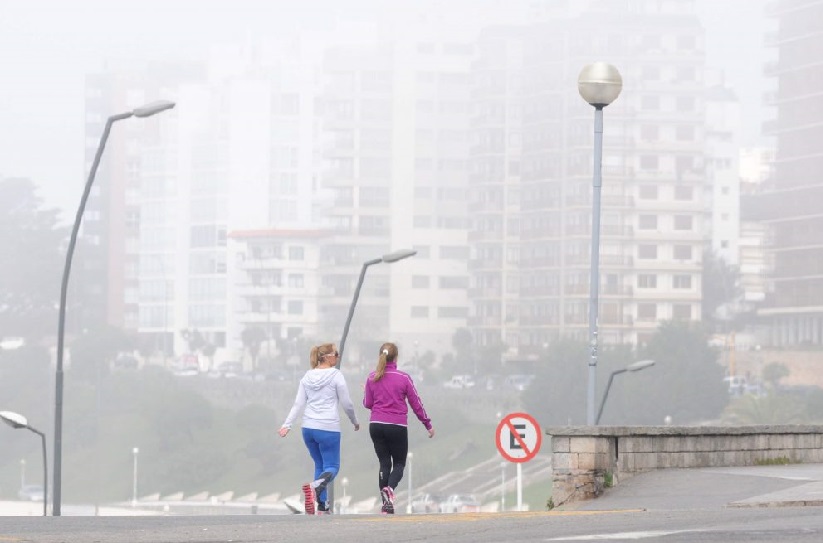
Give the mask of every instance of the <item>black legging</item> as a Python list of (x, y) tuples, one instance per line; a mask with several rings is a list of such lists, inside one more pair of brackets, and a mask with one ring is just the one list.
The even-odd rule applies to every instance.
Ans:
[(387, 486), (395, 489), (402, 479), (408, 450), (408, 434), (407, 427), (393, 424), (371, 423), (369, 427), (369, 431), (380, 466), (379, 477), (379, 489), (381, 490)]

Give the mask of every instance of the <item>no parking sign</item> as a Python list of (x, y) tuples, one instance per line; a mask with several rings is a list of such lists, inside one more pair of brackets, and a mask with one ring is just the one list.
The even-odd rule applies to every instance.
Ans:
[(496, 445), (501, 455), (510, 462), (519, 463), (527, 462), (536, 456), (542, 443), (542, 434), (536, 420), (530, 415), (523, 413), (512, 413), (504, 417), (497, 427), (496, 436)]

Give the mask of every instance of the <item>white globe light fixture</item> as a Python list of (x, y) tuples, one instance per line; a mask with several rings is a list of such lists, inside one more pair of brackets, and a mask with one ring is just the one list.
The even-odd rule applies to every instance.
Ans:
[(581, 71), (578, 78), (578, 89), (579, 93), (584, 100), (592, 106), (601, 108), (609, 105), (620, 95), (622, 88), (622, 78), (617, 68), (610, 64), (603, 62), (595, 62), (584, 67)]

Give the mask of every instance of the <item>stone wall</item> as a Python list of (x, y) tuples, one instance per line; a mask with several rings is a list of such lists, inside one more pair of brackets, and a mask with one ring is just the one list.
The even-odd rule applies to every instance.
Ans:
[(607, 487), (615, 485), (636, 473), (658, 469), (757, 465), (770, 462), (823, 463), (823, 426), (786, 425), (782, 426), (707, 427), (559, 427), (546, 429), (552, 443), (552, 500), (555, 506), (596, 497)]

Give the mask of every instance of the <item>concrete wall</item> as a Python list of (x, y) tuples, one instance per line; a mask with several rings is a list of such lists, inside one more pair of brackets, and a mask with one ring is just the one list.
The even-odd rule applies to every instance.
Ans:
[(774, 461), (786, 461), (794, 463), (823, 463), (823, 426), (784, 425), (780, 426), (708, 427), (561, 427), (545, 429), (552, 442), (552, 500), (555, 506), (596, 497), (608, 486), (614, 486), (636, 473), (658, 469), (757, 465)]

